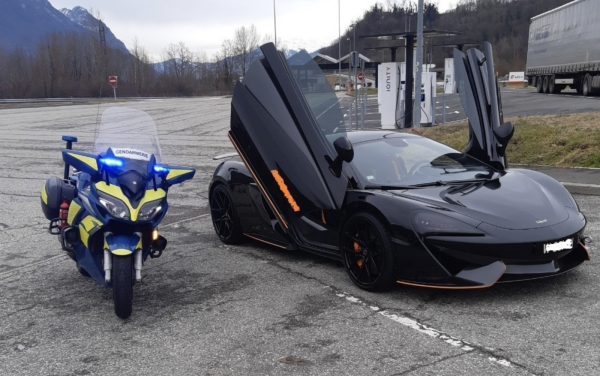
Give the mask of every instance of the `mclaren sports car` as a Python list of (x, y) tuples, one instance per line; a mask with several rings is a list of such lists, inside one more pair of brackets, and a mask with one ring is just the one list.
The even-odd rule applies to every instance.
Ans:
[(209, 189), (209, 203), (216, 235), (226, 244), (237, 244), (251, 238), (282, 249), (307, 251), (341, 261), (353, 283), (363, 289), (372, 291), (385, 289), (396, 283), (436, 288), (459, 289), (484, 288), (496, 283), (548, 277), (568, 271), (589, 259), (584, 233), (586, 220), (569, 192), (557, 181), (539, 172), (508, 167), (505, 150), (514, 130), (513, 124), (503, 122), (500, 93), (494, 74), (491, 45), (485, 43), (484, 50), (454, 51), (458, 91), (469, 122), (469, 140), (465, 151), (461, 152), (427, 138), (400, 131), (352, 130), (345, 120), (337, 97), (326, 77), (309, 54), (301, 52), (287, 59), (271, 43), (261, 46), (262, 57), (254, 63), (235, 88), (232, 100), (229, 138), (235, 148), (215, 170)]

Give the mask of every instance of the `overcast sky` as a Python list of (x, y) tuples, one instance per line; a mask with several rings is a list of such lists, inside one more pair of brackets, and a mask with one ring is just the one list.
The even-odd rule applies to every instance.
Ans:
[[(235, 28), (254, 24), (261, 36), (274, 34), (274, 0), (181, 0), (159, 1), (137, 0), (48, 0), (57, 9), (81, 6), (93, 12), (100, 12), (101, 17), (115, 35), (130, 48), (135, 37), (157, 61), (168, 44), (182, 41), (194, 52), (205, 51), (209, 58), (218, 50), (223, 40), (233, 39)], [(328, 45), (338, 38), (338, 0), (275, 0), (277, 31), (277, 39), (293, 49), (301, 47), (311, 51)], [(359, 19), (375, 3), (386, 4), (389, 0), (341, 0), (340, 13), (342, 34), (354, 20)], [(445, 11), (454, 6), (459, 0), (434, 0), (441, 12)], [(400, 4), (402, 0), (395, 0)]]

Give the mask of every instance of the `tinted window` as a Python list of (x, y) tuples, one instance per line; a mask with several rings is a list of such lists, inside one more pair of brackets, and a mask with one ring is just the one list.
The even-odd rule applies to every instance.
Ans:
[(332, 134), (344, 135), (346, 129), (343, 114), (339, 103), (340, 101), (324, 73), (309, 54), (304, 49), (298, 53), (291, 56), (288, 60), (288, 64), (291, 70), (293, 76), (305, 99), (322, 133), (326, 136)]
[(390, 137), (354, 144), (355, 155), (352, 164), (364, 184), (377, 185), (409, 185), (431, 183), (438, 181), (449, 181), (488, 178), (493, 174), (494, 170), (481, 162), (471, 157), (446, 146), (425, 138), (415, 138)]

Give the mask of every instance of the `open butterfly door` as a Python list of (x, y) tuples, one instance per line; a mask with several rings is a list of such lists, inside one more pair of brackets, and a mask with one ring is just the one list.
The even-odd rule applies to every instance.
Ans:
[(490, 43), (484, 41), (484, 53), (476, 49), (469, 49), (466, 54), (454, 48), (454, 64), (458, 91), (467, 117), (469, 121), (469, 141), (465, 153), (470, 155), (500, 170), (504, 170), (508, 166), (505, 154), (507, 144), (515, 131), (512, 123), (504, 123), (503, 118), (501, 98), (493, 62), (492, 48)]
[(348, 178), (331, 166), (337, 155), (333, 144), (335, 140), (346, 136), (343, 117), (336, 94), (317, 65), (304, 50), (287, 61), (271, 42), (261, 47), (263, 57), (256, 61), (246, 73), (242, 81), (236, 84), (232, 102), (230, 139), (248, 167), (262, 192), (283, 227), (287, 229), (307, 213), (320, 209), (339, 209), (343, 202), (348, 184)]

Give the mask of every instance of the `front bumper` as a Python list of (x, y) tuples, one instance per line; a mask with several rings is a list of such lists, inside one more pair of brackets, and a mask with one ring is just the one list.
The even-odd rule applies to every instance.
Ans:
[(446, 238), (427, 239), (421, 242), (423, 248), (419, 250), (414, 249), (429, 266), (426, 271), (422, 268), (412, 268), (403, 271), (398, 283), (407, 285), (424, 287), (450, 289), (473, 289), (489, 287), (499, 282), (508, 282), (530, 280), (558, 275), (566, 272), (578, 266), (591, 257), (584, 243), (582, 231), (562, 239), (574, 238), (574, 248), (544, 255), (542, 242), (518, 244), (485, 244), (476, 241), (483, 239), (472, 239), (469, 243), (463, 238), (461, 242), (451, 241)]

